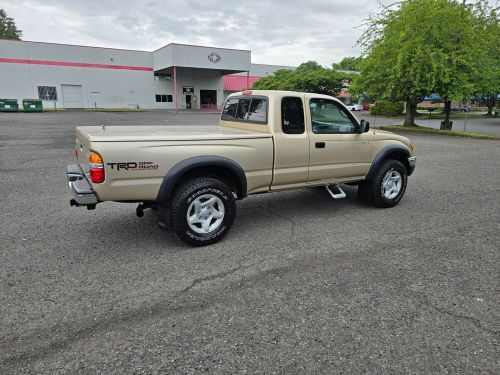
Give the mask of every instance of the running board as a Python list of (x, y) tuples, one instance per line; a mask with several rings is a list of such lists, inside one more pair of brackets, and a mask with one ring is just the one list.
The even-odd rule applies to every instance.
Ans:
[(333, 185), (333, 192), (329, 185), (324, 187), (333, 199), (342, 199), (346, 197), (346, 196), (345, 192), (341, 189), (341, 187), (337, 185)]

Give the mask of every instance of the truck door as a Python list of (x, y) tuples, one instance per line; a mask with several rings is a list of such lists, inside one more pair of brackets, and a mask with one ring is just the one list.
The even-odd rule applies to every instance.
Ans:
[(297, 185), (302, 185), (307, 181), (309, 160), (309, 136), (306, 130), (305, 116), (304, 95), (291, 93), (275, 101), (277, 106), (274, 118), (274, 127), (275, 157), (273, 182), (271, 188), (273, 190), (291, 188)]
[(306, 98), (308, 110), (308, 126), (310, 145), (310, 161), (309, 172), (307, 181), (311, 183), (323, 181), (341, 181), (346, 179), (363, 178), (369, 170), (371, 159), (371, 145), (367, 133), (360, 134), (357, 132), (359, 124), (351, 113), (341, 104), (328, 98)]

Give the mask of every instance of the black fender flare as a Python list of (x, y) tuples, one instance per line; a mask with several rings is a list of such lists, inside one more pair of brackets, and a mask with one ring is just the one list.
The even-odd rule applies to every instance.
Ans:
[[(401, 145), (390, 145), (381, 149), (376, 155), (373, 160), (370, 168), (364, 180), (369, 180), (373, 179), (376, 173), (380, 167), (383, 161), (387, 159), (389, 155), (394, 154), (404, 155), (401, 161), (405, 166), (408, 172), (408, 175), (411, 175), (412, 171), (409, 164), (408, 157), (410, 157), (410, 153), (408, 149)], [(395, 159), (399, 161), (399, 158)]]
[(245, 173), (243, 169), (239, 164), (232, 160), (221, 156), (205, 155), (207, 156), (198, 156), (185, 159), (174, 165), (167, 173), (164, 177), (157, 196), (157, 203), (164, 203), (169, 201), (172, 195), (175, 186), (181, 177), (194, 168), (205, 167), (220, 167), (229, 170), (237, 178), (239, 185), (238, 197), (243, 199), (247, 194), (247, 181)]

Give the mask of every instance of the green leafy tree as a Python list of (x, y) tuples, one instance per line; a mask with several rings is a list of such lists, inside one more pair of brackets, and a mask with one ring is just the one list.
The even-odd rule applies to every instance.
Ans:
[(479, 51), (471, 7), (453, 0), (404, 0), (393, 6), (384, 7), (380, 13), (369, 19), (366, 25), (366, 31), (358, 42), (365, 47), (366, 58), (360, 62), (361, 74), (356, 83), (358, 90), (362, 88), (370, 95), (395, 101), (406, 101), (406, 115), (404, 125), (414, 126), (417, 105), (424, 97), (437, 92), (450, 103), (453, 98), (461, 98), (473, 92), (473, 73), (477, 68), (474, 57)]
[(300, 65), (295, 71), (289, 70), (278, 70), (272, 75), (262, 78), (253, 84), (252, 88), (260, 90), (279, 90), (300, 91), (311, 92), (335, 96), (339, 94), (342, 88), (342, 82), (343, 76), (332, 69), (325, 68), (313, 61), (309, 61)]
[(13, 18), (8, 16), (4, 10), (0, 8), (0, 39), (9, 39), (20, 40), (22, 35), (22, 31), (18, 29)]
[(489, 109), (487, 115), (492, 115), (497, 102), (497, 97), (500, 93), (500, 26), (498, 9), (491, 8), (485, 0), (477, 2), (474, 6), (474, 10), (477, 16), (477, 24), (476, 29), (480, 36), (481, 49), (483, 53), (476, 55), (478, 66), (475, 82), (475, 96), (481, 99), (479, 101)]
[(362, 57), (345, 57), (338, 63), (336, 63), (332, 64), (332, 68), (336, 70), (358, 71), (360, 70), (360, 62), (362, 61)]
[(312, 71), (320, 71), (325, 69), (324, 67), (315, 61), (309, 61), (299, 65), (296, 70), (297, 71), (301, 72)]

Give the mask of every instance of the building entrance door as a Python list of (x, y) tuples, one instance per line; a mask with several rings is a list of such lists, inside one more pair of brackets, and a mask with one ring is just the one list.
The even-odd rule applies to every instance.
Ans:
[(217, 90), (200, 90), (200, 100), (201, 108), (204, 109), (217, 109)]
[(191, 95), (186, 95), (186, 109), (190, 109), (192, 108), (191, 99)]

